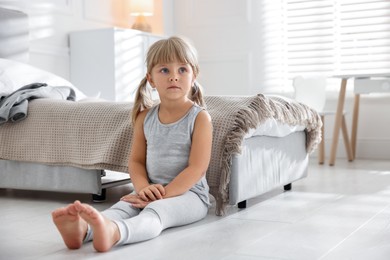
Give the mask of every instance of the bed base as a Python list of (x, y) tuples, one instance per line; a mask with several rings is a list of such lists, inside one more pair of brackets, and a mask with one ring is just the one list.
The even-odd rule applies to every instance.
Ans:
[(131, 182), (128, 174), (104, 170), (86, 169), (68, 166), (59, 166), (45, 165), (37, 163), (13, 161), (7, 160), (0, 160), (0, 188), (4, 188), (30, 190), (37, 190), (72, 193), (87, 193), (92, 194), (92, 201), (99, 202), (106, 200), (106, 189), (117, 186), (127, 184)]
[[(258, 136), (247, 139), (243, 142), (241, 154), (233, 156), (231, 178), (229, 185), (229, 205), (236, 205), (240, 208), (246, 208), (247, 200), (256, 197), (276, 188), (284, 186), (284, 190), (291, 190), (291, 183), (302, 178), (307, 175), (308, 156), (305, 149), (305, 132), (297, 132), (281, 138), (262, 136)], [(106, 200), (106, 189), (117, 186), (132, 183), (128, 174), (104, 170), (85, 169), (67, 166), (53, 166), (36, 163), (4, 160), (0, 160), (0, 188), (5, 188), (31, 190), (38, 190), (73, 193), (91, 193), (93, 202), (100, 202)]]
[(293, 133), (284, 137), (255, 136), (243, 141), (241, 153), (233, 156), (229, 187), (229, 205), (237, 205), (238, 208), (246, 208), (247, 204), (247, 200), (261, 195), (278, 187), (284, 187), (285, 192), (291, 190), (293, 182), (303, 178), (307, 176), (307, 171), (309, 158), (305, 146), (306, 135), (304, 131)]

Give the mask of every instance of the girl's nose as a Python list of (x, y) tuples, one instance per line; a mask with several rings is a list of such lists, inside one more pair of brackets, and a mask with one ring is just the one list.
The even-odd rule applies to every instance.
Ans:
[(171, 82), (177, 82), (178, 80), (179, 79), (175, 76), (172, 76), (170, 79)]

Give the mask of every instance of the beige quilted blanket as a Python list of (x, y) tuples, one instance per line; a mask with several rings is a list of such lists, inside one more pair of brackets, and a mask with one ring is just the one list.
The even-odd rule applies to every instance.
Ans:
[[(28, 117), (23, 121), (16, 123), (6, 123), (0, 127), (0, 159), (35, 162), (53, 165), (63, 165), (79, 167), (89, 169), (105, 169), (124, 172), (128, 171), (128, 156), (130, 151), (132, 134), (132, 125), (130, 121), (131, 104), (127, 103), (101, 102), (77, 102), (43, 99), (39, 99), (31, 102), (29, 106)], [(306, 126), (307, 140), (306, 146), (308, 154), (316, 147), (320, 140), (320, 128), (322, 124), (317, 113), (303, 104), (277, 97), (266, 97), (262, 95), (241, 97), (233, 96), (209, 96), (205, 98), (208, 110), (212, 118), (214, 130), (212, 156), (210, 165), (207, 174), (207, 179), (210, 186), (210, 192), (217, 200), (217, 214), (221, 214), (228, 200), (228, 186), (230, 178), (230, 167), (233, 154), (240, 153), (240, 145), (249, 128), (254, 128), (268, 118), (273, 117), (282, 122), (294, 125), (298, 124)]]

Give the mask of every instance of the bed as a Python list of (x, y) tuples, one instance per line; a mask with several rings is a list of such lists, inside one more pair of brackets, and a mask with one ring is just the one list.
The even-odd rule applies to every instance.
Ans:
[[(10, 57), (7, 52), (1, 52), (0, 63), (0, 82), (4, 92), (34, 82), (42, 82), (55, 86), (71, 86), (76, 92), (77, 101), (45, 99), (36, 99), (28, 103), (28, 116), (20, 122), (6, 122), (0, 126), (0, 188), (25, 189), (96, 194), (95, 199), (101, 199), (106, 188), (131, 182), (128, 177), (116, 179), (107, 178), (107, 173), (128, 173), (127, 162), (132, 140), (132, 126), (130, 119), (132, 104), (126, 103), (91, 100), (83, 101), (86, 97), (70, 82), (21, 62), (14, 61), (15, 56)], [(250, 96), (206, 96), (205, 101), (213, 122), (214, 129), (212, 155), (207, 175), (211, 195), (216, 199), (216, 215), (223, 215), (227, 205), (237, 205), (244, 207), (246, 201), (278, 187), (291, 188), (291, 183), (307, 176), (309, 155), (316, 147), (320, 141), (321, 121), (317, 112), (303, 104), (281, 97), (258, 94)], [(0, 8), (0, 24), (10, 23), (14, 20), (22, 21), (27, 18), (25, 14)], [(0, 42), (11, 37), (0, 33)], [(14, 26), (26, 26), (23, 22)], [(28, 30), (20, 29), (26, 33)]]

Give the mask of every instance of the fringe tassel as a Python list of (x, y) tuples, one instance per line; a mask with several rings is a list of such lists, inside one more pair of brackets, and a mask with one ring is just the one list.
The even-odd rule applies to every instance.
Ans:
[(229, 132), (226, 139), (224, 150), (222, 154), (221, 163), (221, 170), (220, 183), (218, 193), (216, 197), (217, 202), (216, 215), (224, 214), (226, 206), (228, 202), (228, 187), (230, 180), (230, 170), (232, 162), (232, 156), (241, 152), (241, 146), (244, 136), (249, 130), (251, 128), (256, 128), (259, 123), (259, 116), (258, 110), (261, 106), (261, 101), (258, 97), (249, 104), (248, 109), (244, 109), (237, 112), (235, 116), (234, 124), (232, 128)]
[(234, 124), (230, 131), (228, 132), (221, 160), (221, 170), (220, 181), (218, 191), (213, 192), (216, 199), (216, 215), (220, 216), (225, 214), (225, 209), (228, 202), (228, 196), (229, 192), (228, 188), (230, 180), (230, 171), (233, 155), (241, 152), (241, 145), (244, 137), (250, 128), (255, 128), (260, 124), (264, 123), (268, 118), (274, 118), (280, 122), (292, 125), (304, 125), (307, 137), (306, 140), (306, 149), (308, 153), (311, 153), (321, 141), (321, 130), (322, 122), (317, 112), (303, 104), (281, 97), (271, 96), (273, 97), (266, 97), (259, 93), (256, 98), (250, 103), (247, 109), (243, 109), (237, 112), (235, 116)]

